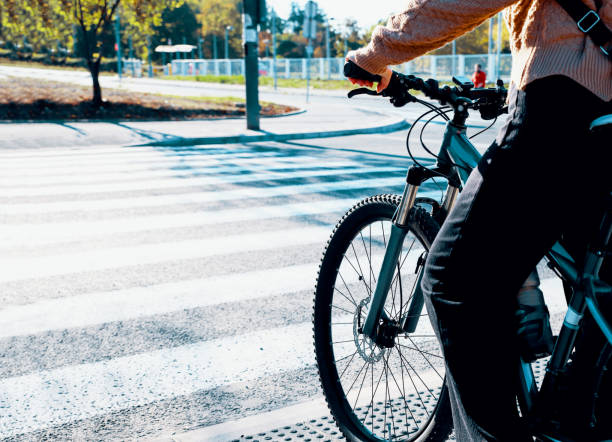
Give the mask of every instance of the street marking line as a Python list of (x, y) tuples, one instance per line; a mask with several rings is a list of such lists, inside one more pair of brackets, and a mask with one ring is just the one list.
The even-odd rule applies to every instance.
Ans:
[(122, 217), (103, 220), (20, 224), (16, 225), (0, 225), (0, 250), (17, 247), (32, 246), (68, 241), (74, 241), (121, 233), (138, 232), (185, 227), (194, 227), (208, 225), (276, 218), (285, 218), (338, 212), (343, 213), (358, 201), (354, 198), (348, 198), (281, 205), (268, 205), (251, 207), (247, 210), (240, 208), (212, 211), (129, 217)]
[(5, 161), (0, 164), (0, 171), (3, 173), (18, 170), (25, 170), (44, 169), (42, 170), (65, 169), (69, 166), (78, 170), (82, 167), (86, 167), (94, 163), (98, 166), (145, 164), (162, 164), (170, 161), (177, 162), (186, 162), (192, 160), (228, 160), (233, 158), (266, 157), (272, 157), (283, 156), (282, 152), (257, 152), (250, 149), (229, 151), (225, 153), (215, 154), (208, 154), (196, 152), (188, 155), (169, 152), (165, 155), (162, 153), (151, 152), (151, 154), (140, 153), (133, 158), (127, 158), (112, 156), (109, 157), (108, 161), (84, 161), (80, 160), (72, 161), (62, 160), (47, 164), (43, 161), (33, 164), (31, 160), (14, 164), (9, 161)]
[(29, 304), (4, 307), (0, 311), (0, 338), (30, 335), (52, 330), (61, 330), (127, 320), (179, 311), (228, 303), (235, 303), (255, 299), (296, 292), (314, 288), (318, 263), (300, 265), (241, 273), (141, 287), (42, 300)]
[(182, 178), (153, 179), (143, 181), (96, 184), (84, 184), (65, 186), (58, 186), (48, 185), (37, 188), (25, 188), (3, 189), (1, 193), (2, 197), (9, 198), (50, 196), (59, 197), (69, 195), (78, 195), (136, 191), (184, 188), (190, 187), (245, 183), (260, 181), (281, 180), (285, 181), (300, 178), (308, 178), (355, 174), (389, 173), (403, 171), (405, 168), (391, 167), (353, 167), (349, 168), (280, 172), (267, 172), (244, 174), (208, 176), (207, 177), (189, 176)]
[(43, 256), (21, 257), (17, 258), (5, 257), (0, 258), (0, 283), (4, 282), (71, 274), (83, 272), (105, 270), (127, 266), (142, 265), (181, 260), (194, 259), (252, 251), (268, 250), (278, 248), (311, 244), (323, 244), (332, 230), (332, 226), (323, 226), (284, 230), (259, 233), (235, 235), (220, 237), (140, 245), (129, 247), (120, 247), (80, 252)]
[(305, 156), (257, 155), (247, 154), (240, 154), (229, 158), (215, 159), (194, 158), (187, 161), (177, 158), (169, 158), (157, 161), (123, 163), (116, 165), (106, 165), (95, 163), (89, 163), (85, 165), (68, 166), (64, 168), (28, 169), (14, 169), (3, 171), (0, 179), (5, 183), (14, 183), (16, 179), (26, 178), (32, 181), (41, 178), (66, 177), (74, 174), (77, 178), (81, 176), (93, 176), (114, 173), (123, 175), (131, 173), (144, 173), (154, 171), (173, 171), (177, 173), (186, 173), (186, 171), (202, 169), (206, 170), (225, 167), (231, 168), (250, 167), (254, 165), (267, 164), (290, 165), (298, 163), (308, 163), (321, 162), (321, 158)]
[[(42, 147), (44, 148), (0, 152), (0, 160), (11, 159), (19, 160), (20, 159), (26, 160), (33, 159), (50, 159), (64, 157), (95, 157), (103, 155), (111, 156), (118, 154), (127, 154), (156, 152), (163, 153), (168, 151), (161, 149), (154, 149), (138, 146), (120, 146), (111, 144), (109, 145), (77, 146), (68, 147), (50, 148)], [(217, 146), (204, 146), (193, 148), (187, 147), (183, 149), (176, 149), (176, 151), (182, 152), (201, 151), (204, 153), (208, 150), (210, 151), (222, 149)]]
[[(155, 207), (172, 205), (191, 204), (248, 199), (253, 198), (265, 198), (303, 194), (362, 189), (392, 187), (402, 188), (404, 184), (404, 177), (394, 177), (392, 178), (380, 178), (349, 180), (319, 183), (278, 186), (257, 188), (247, 187), (241, 189), (207, 192), (185, 192), (180, 194), (166, 195), (154, 195), (138, 197), (117, 198), (98, 200), (45, 202), (35, 203), (23, 203), (1, 204), (2, 211), (5, 215), (24, 214), (35, 214), (55, 212), (93, 211), (123, 209), (130, 209), (140, 207)], [(435, 191), (433, 192), (424, 192), (418, 196), (439, 196), (441, 192)]]
[(276, 158), (260, 164), (246, 164), (242, 166), (232, 165), (225, 165), (227, 162), (217, 162), (211, 167), (199, 167), (195, 165), (190, 165), (183, 168), (169, 167), (171, 168), (139, 169), (130, 168), (123, 171), (117, 171), (114, 167), (111, 171), (97, 174), (87, 173), (40, 176), (20, 177), (18, 183), (15, 177), (0, 177), (0, 187), (14, 188), (39, 187), (50, 185), (78, 185), (111, 182), (146, 180), (151, 180), (157, 178), (165, 178), (186, 179), (205, 175), (238, 172), (253, 172), (270, 171), (280, 169), (307, 169), (312, 168), (329, 169), (341, 167), (354, 167), (361, 165), (355, 161), (332, 161), (321, 164), (320, 159), (309, 157), (294, 157), (292, 162), (280, 161)]
[(161, 400), (189, 394), (235, 383), (248, 381), (282, 372), (295, 370), (314, 365), (311, 323), (294, 325), (156, 351), (99, 362), (66, 367), (0, 380), (0, 437), (9, 437), (100, 415), (111, 413)]

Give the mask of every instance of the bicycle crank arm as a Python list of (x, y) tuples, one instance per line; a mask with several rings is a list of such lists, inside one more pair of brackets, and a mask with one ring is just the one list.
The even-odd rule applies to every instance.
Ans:
[(392, 227), (381, 269), (377, 282), (370, 308), (363, 327), (363, 334), (376, 341), (378, 325), (380, 321), (384, 306), (393, 278), (396, 267), (405, 237), (408, 231), (393, 224)]

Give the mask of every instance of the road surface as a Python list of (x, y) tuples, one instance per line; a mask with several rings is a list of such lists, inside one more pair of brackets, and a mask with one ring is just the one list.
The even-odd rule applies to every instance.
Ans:
[[(0, 148), (0, 438), (19, 440), (61, 439), (94, 440), (154, 439), (203, 440), (246, 429), (276, 440), (287, 440), (291, 432), (277, 429), (283, 417), (303, 426), (325, 415), (313, 355), (311, 330), (312, 294), (321, 253), (336, 220), (357, 201), (372, 194), (401, 191), (409, 161), (403, 154), (404, 133), (288, 143), (267, 143), (158, 148), (108, 144), (23, 146), (17, 143)], [(325, 440), (336, 436), (328, 417), (311, 424)], [(437, 124), (425, 138), (432, 146), (439, 142), (443, 126)], [(548, 296), (559, 291), (550, 274), (543, 274)], [(494, 138), (490, 132), (477, 145), (482, 150)], [(563, 304), (555, 303), (552, 309), (558, 319)], [(440, 195), (434, 185), (425, 189), (434, 197)], [(32, 125), (20, 125), (20, 131), (32, 130)]]

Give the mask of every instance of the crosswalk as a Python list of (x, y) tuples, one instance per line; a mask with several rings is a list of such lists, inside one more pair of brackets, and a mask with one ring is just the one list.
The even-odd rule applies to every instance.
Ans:
[[(397, 159), (276, 144), (256, 144), (167, 149), (144, 147), (95, 146), (46, 149), (0, 151), (0, 431), (0, 438), (19, 440), (119, 440), (157, 437), (212, 426), (321, 398), (314, 363), (311, 332), (312, 293), (321, 252), (335, 222), (356, 200), (377, 193), (401, 191), (408, 162)], [(440, 196), (436, 187), (423, 189), (432, 197)]]
[(0, 323), (0, 437), (34, 441), (41, 438), (90, 440), (153, 437), (212, 425), (319, 397), (312, 349), (310, 315), (314, 282), (321, 252), (337, 218), (355, 202), (368, 194), (401, 191), (407, 162), (401, 160), (270, 144), (213, 146), (169, 150), (145, 147), (98, 146), (0, 151)]

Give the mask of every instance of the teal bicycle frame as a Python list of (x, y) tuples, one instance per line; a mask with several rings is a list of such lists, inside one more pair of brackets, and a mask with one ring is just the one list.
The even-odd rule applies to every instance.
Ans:
[[(455, 109), (455, 117), (447, 123), (435, 172), (415, 165), (409, 170), (402, 200), (393, 219), (391, 232), (369, 311), (363, 326), (363, 333), (377, 343), (379, 326), (387, 318), (384, 312), (384, 305), (396, 269), (404, 240), (408, 232), (408, 223), (411, 209), (417, 202), (417, 196), (420, 185), (427, 180), (442, 173), (448, 178), (448, 185), (438, 218), (440, 222), (444, 220), (454, 204), (459, 191), (465, 184), (471, 172), (481, 159), (481, 155), (467, 137), (465, 123), (468, 111)], [(547, 255), (552, 268), (572, 287), (573, 292), (560, 334), (549, 362), (542, 390), (554, 388), (556, 378), (567, 362), (584, 312), (588, 308), (607, 339), (612, 343), (612, 329), (599, 310), (596, 299), (596, 293), (612, 293), (612, 288), (600, 280), (598, 275), (612, 230), (612, 216), (608, 212), (601, 226), (601, 235), (598, 245), (590, 251), (583, 270), (578, 269), (575, 261), (560, 243), (556, 243)], [(424, 298), (421, 288), (423, 269), (421, 264), (416, 285), (408, 310), (400, 325), (402, 333), (414, 333), (424, 305)], [(520, 360), (520, 384), (519, 399), (522, 410), (531, 410), (535, 396), (538, 392), (533, 372), (529, 363)], [(593, 122), (592, 129), (609, 124), (612, 116), (606, 116)]]

